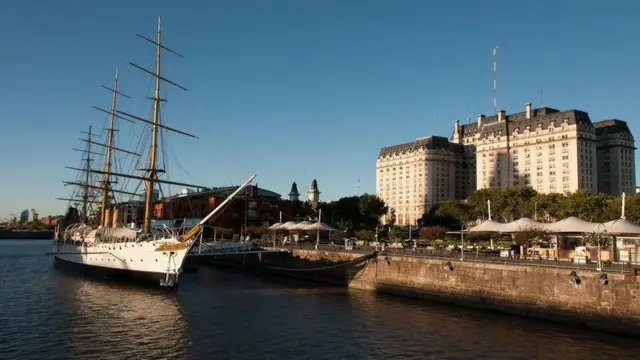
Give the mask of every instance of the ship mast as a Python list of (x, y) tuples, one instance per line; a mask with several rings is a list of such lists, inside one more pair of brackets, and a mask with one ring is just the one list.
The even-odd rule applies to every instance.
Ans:
[(101, 219), (100, 223), (102, 226), (106, 226), (107, 219), (106, 218), (106, 209), (108, 205), (108, 201), (109, 193), (111, 189), (110, 176), (112, 161), (112, 151), (114, 148), (114, 129), (116, 114), (117, 95), (121, 95), (130, 99), (130, 97), (118, 91), (118, 69), (116, 69), (114, 80), (113, 90), (103, 85), (102, 87), (112, 92), (112, 102), (110, 112), (110, 116), (107, 140), (107, 150), (104, 171), (102, 189), (101, 212)]
[(93, 126), (89, 125), (88, 133), (87, 154), (85, 159), (86, 161), (85, 168), (86, 166), (85, 176), (85, 180), (83, 188), (83, 208), (82, 212), (84, 220), (83, 222), (86, 223), (88, 222), (88, 216), (87, 211), (89, 199), (89, 185), (91, 165), (91, 160), (90, 156), (91, 152), (91, 145), (92, 127)]
[[(89, 170), (93, 173), (102, 174), (109, 174), (113, 176), (142, 180), (146, 181), (145, 192), (145, 206), (144, 225), (142, 230), (143, 234), (150, 234), (152, 213), (153, 197), (153, 191), (156, 183), (170, 184), (205, 189), (205, 187), (201, 186), (159, 179), (157, 175), (165, 170), (156, 168), (156, 164), (158, 133), (160, 129), (166, 130), (188, 136), (197, 139), (198, 137), (162, 124), (160, 120), (160, 103), (167, 100), (160, 98), (160, 82), (162, 81), (187, 92), (187, 89), (176, 83), (162, 76), (161, 69), (161, 50), (167, 51), (182, 58), (182, 55), (161, 44), (161, 25), (160, 18), (158, 18), (157, 34), (156, 41), (139, 34), (135, 35), (156, 46), (156, 64), (155, 71), (151, 71), (129, 61), (130, 65), (156, 78), (156, 83), (153, 100), (153, 119), (149, 120), (120, 110), (110, 111), (93, 106), (98, 110), (112, 115), (117, 118), (129, 121), (135, 120), (148, 124), (152, 126), (152, 138), (149, 151), (148, 169), (142, 169), (146, 172), (146, 176), (139, 176), (117, 173), (111, 171)], [(98, 145), (117, 150), (127, 152), (126, 150), (119, 149), (106, 145), (100, 144)], [(69, 169), (80, 170), (72, 167), (68, 167)]]
[(152, 137), (149, 152), (148, 179), (146, 183), (144, 223), (143, 228), (143, 234), (150, 234), (154, 184), (154, 180), (156, 176), (156, 164), (158, 125), (159, 123), (160, 102), (161, 56), (161, 22), (159, 17), (158, 19), (156, 47), (155, 88), (153, 102), (153, 114)]
[(119, 113), (152, 125), (152, 137), (149, 152), (149, 157), (146, 180), (145, 195), (145, 203), (144, 224), (142, 230), (143, 234), (150, 234), (151, 230), (151, 224), (154, 186), (158, 180), (158, 174), (165, 170), (156, 168), (156, 164), (158, 133), (159, 129), (162, 128), (195, 138), (195, 136), (176, 130), (160, 124), (160, 102), (166, 100), (160, 98), (160, 85), (162, 80), (174, 86), (186, 91), (185, 88), (163, 77), (161, 71), (161, 51), (166, 50), (182, 58), (180, 54), (170, 49), (162, 44), (162, 35), (161, 20), (159, 16), (158, 20), (156, 39), (155, 41), (139, 34), (137, 36), (155, 45), (156, 47), (156, 54), (155, 71), (153, 72), (143, 68), (133, 63), (131, 65), (155, 77), (155, 88), (153, 100), (153, 117), (152, 121), (141, 118), (119, 111)]

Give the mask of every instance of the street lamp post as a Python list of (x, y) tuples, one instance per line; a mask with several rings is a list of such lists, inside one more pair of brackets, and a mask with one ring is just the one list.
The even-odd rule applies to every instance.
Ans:
[(244, 230), (246, 230), (246, 224), (242, 224), (244, 225), (241, 225), (240, 232), (240, 238), (241, 236), (240, 240), (243, 244), (244, 242)]
[(378, 251), (379, 239), (379, 226), (377, 223), (375, 230), (375, 251)]
[(461, 230), (461, 261), (464, 261), (464, 232), (465, 226), (464, 228), (464, 223), (462, 223)]
[[(605, 237), (607, 232), (606, 227), (603, 223), (599, 223), (598, 226), (597, 242), (598, 250), (598, 258), (597, 271), (602, 271), (601, 249), (601, 233), (605, 233)], [(601, 224), (604, 229), (602, 232), (600, 230), (600, 226)]]

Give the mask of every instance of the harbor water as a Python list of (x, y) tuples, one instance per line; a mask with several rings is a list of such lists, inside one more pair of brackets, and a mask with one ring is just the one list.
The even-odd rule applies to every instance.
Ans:
[(640, 344), (634, 339), (514, 317), (403, 298), (279, 278), (265, 278), (201, 267), (197, 273), (183, 273), (179, 291), (174, 294), (82, 278), (57, 271), (49, 254), (51, 241), (25, 240), (21, 241), (0, 241), (0, 359), (564, 359), (636, 359), (640, 357)]

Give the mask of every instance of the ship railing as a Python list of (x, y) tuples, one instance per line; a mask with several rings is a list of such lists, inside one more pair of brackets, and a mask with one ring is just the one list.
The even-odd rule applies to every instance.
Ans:
[(191, 228), (183, 225), (176, 227), (171, 227), (163, 224), (162, 226), (154, 229), (153, 238), (155, 240), (176, 239), (182, 234), (189, 230)]
[(71, 241), (75, 243), (80, 243), (83, 241), (77, 241), (73, 239), (75, 235), (82, 239), (90, 232), (93, 230), (91, 227), (83, 223), (75, 223), (67, 226), (63, 232), (62, 241), (64, 243)]
[(116, 231), (111, 228), (102, 228), (97, 230), (95, 238), (97, 242), (110, 244), (116, 243), (136, 241), (136, 236), (127, 236), (122, 234), (118, 234)]

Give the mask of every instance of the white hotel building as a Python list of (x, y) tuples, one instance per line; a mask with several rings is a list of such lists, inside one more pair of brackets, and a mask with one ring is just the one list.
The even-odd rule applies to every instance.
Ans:
[[(475, 188), (475, 174), (473, 153), (470, 148), (451, 142), (446, 137), (430, 136), (416, 139), (412, 142), (384, 148), (380, 151), (377, 162), (377, 172), (376, 191), (389, 207), (395, 209), (396, 223), (400, 225), (415, 224), (418, 219), (436, 203), (456, 198), (463, 198)], [(386, 217), (383, 222), (387, 221)]]
[(586, 112), (575, 110), (561, 111), (545, 107), (534, 109), (527, 103), (523, 112), (508, 115), (501, 109), (493, 116), (478, 115), (476, 122), (462, 125), (456, 120), (450, 141), (439, 137), (427, 137), (405, 144), (382, 148), (377, 161), (377, 194), (396, 212), (397, 224), (413, 224), (432, 206), (439, 202), (464, 197), (476, 189), (492, 187), (501, 188), (516, 186), (529, 186), (542, 193), (571, 192), (581, 189), (618, 195), (624, 192), (631, 194), (635, 192), (635, 174), (634, 139), (626, 123), (620, 120), (606, 120), (593, 123)]

